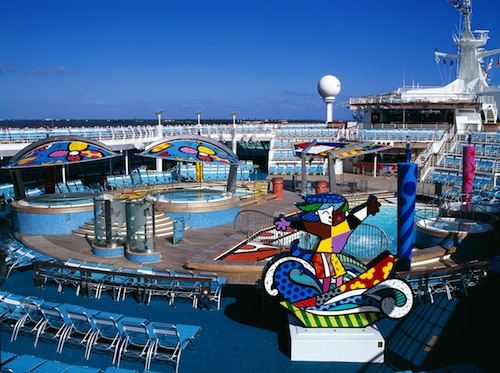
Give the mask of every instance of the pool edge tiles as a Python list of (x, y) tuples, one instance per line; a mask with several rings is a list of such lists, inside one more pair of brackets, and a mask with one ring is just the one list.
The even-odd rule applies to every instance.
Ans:
[[(175, 202), (158, 201), (156, 205), (157, 210), (162, 212), (166, 215), (173, 219), (184, 218), (185, 225), (191, 228), (200, 228), (223, 225), (233, 223), (240, 210), (240, 200), (231, 192), (210, 191), (216, 194), (221, 194), (222, 198), (209, 200), (179, 200)], [(198, 192), (195, 188), (194, 193)]]
[(237, 206), (226, 209), (224, 209), (213, 211), (195, 212), (165, 212), (166, 215), (173, 219), (176, 219), (181, 217), (184, 218), (185, 224), (191, 228), (201, 228), (222, 225), (233, 223), (236, 217), (240, 210), (240, 206)]
[(93, 205), (73, 207), (43, 208), (20, 206), (15, 203), (11, 203), (11, 209), (12, 223), (14, 231), (23, 234), (45, 234), (49, 235), (58, 234), (69, 234), (80, 226), (94, 218), (94, 210)]
[(125, 250), (125, 255), (128, 260), (132, 262), (141, 263), (153, 263), (160, 262), (161, 260), (161, 254), (158, 252), (141, 252), (137, 251)]

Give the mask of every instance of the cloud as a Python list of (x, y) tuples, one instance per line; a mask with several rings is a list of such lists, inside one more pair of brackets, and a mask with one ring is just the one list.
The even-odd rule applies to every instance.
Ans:
[(312, 99), (317, 98), (317, 95), (309, 93), (302, 93), (288, 89), (285, 89), (283, 93), (284, 96), (292, 96), (301, 97), (314, 98)]
[(37, 65), (32, 68), (28, 68), (23, 71), (26, 75), (43, 77), (44, 76), (62, 76), (71, 75), (76, 73), (76, 70), (70, 69), (63, 65), (61, 65), (54, 67), (42, 67)]
[(73, 70), (69, 69), (65, 66), (64, 65), (60, 65), (55, 68), (55, 75), (60, 76), (67, 75), (71, 75), (75, 72)]
[(15, 72), (16, 70), (17, 69), (13, 66), (4, 65), (0, 65), (0, 74), (8, 73), (11, 72)]
[(32, 68), (25, 69), (24, 72), (26, 75), (35, 76), (45, 76), (49, 75), (49, 71), (39, 66), (36, 66)]

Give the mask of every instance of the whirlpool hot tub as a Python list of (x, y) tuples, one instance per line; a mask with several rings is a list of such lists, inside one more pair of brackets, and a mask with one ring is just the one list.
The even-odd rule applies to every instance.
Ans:
[(494, 244), (495, 236), (495, 228), (491, 225), (487, 223), (470, 219), (459, 218), (455, 217), (434, 217), (436, 218), (423, 219), (416, 222), (415, 242), (415, 246), (422, 248), (436, 246), (457, 247), (456, 256), (463, 259), (481, 259), (486, 257)]
[(233, 222), (240, 209), (239, 204), (239, 200), (234, 193), (225, 191), (207, 188), (181, 188), (164, 191), (148, 197), (155, 203), (157, 209), (174, 219), (182, 217), (187, 225), (192, 228), (206, 227), (227, 224)]

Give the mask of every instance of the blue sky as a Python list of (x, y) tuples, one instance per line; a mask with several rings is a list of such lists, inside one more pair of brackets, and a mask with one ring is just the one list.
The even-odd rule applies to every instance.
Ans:
[[(386, 92), (406, 84), (441, 85), (448, 82), (453, 75), (449, 65), (436, 64), (433, 54), (435, 48), (441, 51), (456, 52), (450, 36), (459, 28), (459, 13), (445, 0), (319, 1), (238, 0), (1, 0), (0, 8), (0, 118), (13, 119), (67, 118), (72, 119), (155, 119), (155, 110), (164, 109), (163, 119), (195, 119), (197, 110), (203, 110), (202, 118), (231, 119), (230, 113), (237, 110), (239, 119), (325, 119), (325, 106), (317, 91), (317, 83), (323, 75), (331, 74), (340, 78), (342, 89), (334, 107), (334, 119), (350, 119), (350, 113), (336, 104), (348, 101), (349, 97)], [(476, 0), (473, 4), (473, 29), (490, 29), (489, 49), (500, 48), (500, 28), (497, 23), (500, 12), (500, 0)]]

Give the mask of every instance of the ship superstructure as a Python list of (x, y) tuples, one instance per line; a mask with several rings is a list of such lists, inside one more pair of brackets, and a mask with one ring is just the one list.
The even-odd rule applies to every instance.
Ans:
[(486, 58), (500, 53), (500, 48), (488, 51), (484, 49), (489, 37), (487, 30), (471, 30), (472, 0), (449, 1), (460, 13), (462, 17), (462, 30), (459, 35), (453, 35), (453, 41), (457, 48), (457, 53), (450, 53), (435, 51), (436, 62), (443, 61), (455, 62), (457, 69), (456, 79), (447, 85), (438, 87), (404, 87), (391, 92), (370, 96), (351, 98), (349, 104), (355, 119), (365, 128), (380, 127), (385, 124), (400, 128), (412, 128), (430, 123), (437, 123), (444, 127), (451, 128), (455, 126), (457, 133), (464, 133), (470, 131), (479, 131), (483, 130), (483, 124), (495, 123), (499, 120), (500, 87), (490, 85), (488, 75), (493, 63), (493, 58)]

